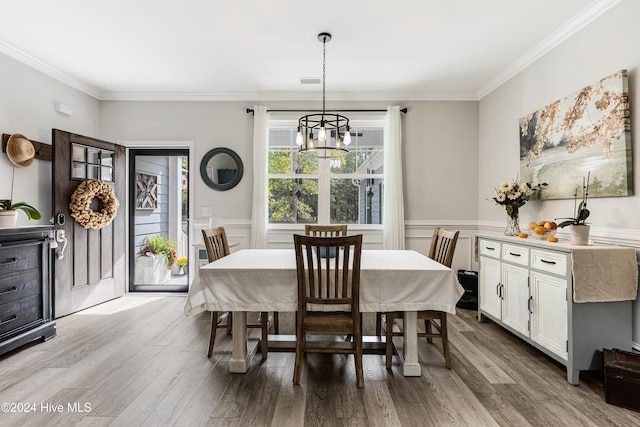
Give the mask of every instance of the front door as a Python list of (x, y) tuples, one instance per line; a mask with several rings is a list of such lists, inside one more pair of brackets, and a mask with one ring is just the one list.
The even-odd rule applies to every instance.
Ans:
[[(54, 257), (54, 299), (53, 314), (57, 318), (123, 295), (125, 290), (126, 239), (125, 224), (125, 192), (126, 186), (125, 147), (88, 137), (53, 129), (53, 214), (58, 230), (64, 230), (65, 243), (58, 232), (58, 245)], [(71, 215), (70, 203), (74, 192), (81, 183), (91, 179), (99, 180), (112, 188), (119, 205), (112, 222), (100, 228), (91, 228), (102, 225), (99, 220), (88, 224), (84, 219), (76, 220)], [(103, 202), (98, 195), (91, 200), (89, 211), (101, 213), (102, 218), (106, 218)]]

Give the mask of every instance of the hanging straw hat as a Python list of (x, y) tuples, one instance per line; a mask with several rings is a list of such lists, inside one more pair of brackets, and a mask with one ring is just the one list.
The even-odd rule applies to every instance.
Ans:
[(24, 136), (18, 133), (11, 135), (7, 143), (6, 152), (9, 159), (13, 164), (19, 167), (26, 167), (31, 164), (35, 156), (35, 149), (31, 141)]

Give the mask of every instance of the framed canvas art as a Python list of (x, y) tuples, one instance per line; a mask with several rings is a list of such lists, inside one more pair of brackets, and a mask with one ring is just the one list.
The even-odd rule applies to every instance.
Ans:
[(158, 176), (156, 175), (139, 172), (136, 172), (136, 210), (153, 210), (157, 208), (158, 202)]
[(544, 200), (573, 198), (576, 194), (581, 195), (583, 179), (590, 173), (589, 197), (633, 196), (631, 126), (628, 92), (627, 71), (621, 70), (570, 95), (529, 114), (519, 120), (520, 133), (520, 175), (522, 181), (531, 183), (534, 188), (538, 188), (538, 198)]

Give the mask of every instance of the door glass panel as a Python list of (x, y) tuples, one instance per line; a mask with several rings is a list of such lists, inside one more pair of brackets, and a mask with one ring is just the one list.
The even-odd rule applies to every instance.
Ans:
[[(184, 292), (188, 290), (190, 265), (197, 267), (197, 251), (204, 248), (192, 247), (189, 241), (190, 220), (189, 215), (189, 166), (187, 150), (137, 149), (131, 150), (130, 191), (134, 197), (130, 198), (130, 223), (133, 230), (130, 246), (131, 260), (130, 291)], [(108, 169), (103, 162), (102, 173), (105, 174)]]

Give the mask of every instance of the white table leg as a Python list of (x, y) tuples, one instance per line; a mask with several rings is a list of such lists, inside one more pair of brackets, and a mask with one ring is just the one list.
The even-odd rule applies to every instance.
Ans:
[(403, 353), (404, 357), (403, 372), (403, 376), (421, 376), (421, 367), (418, 360), (417, 317), (417, 312), (414, 311), (410, 312), (405, 312), (403, 322), (404, 337), (403, 342)]
[(232, 356), (229, 365), (230, 373), (246, 373), (248, 369), (248, 361), (249, 357), (247, 349), (247, 312), (233, 312), (232, 332), (233, 336), (233, 347)]

